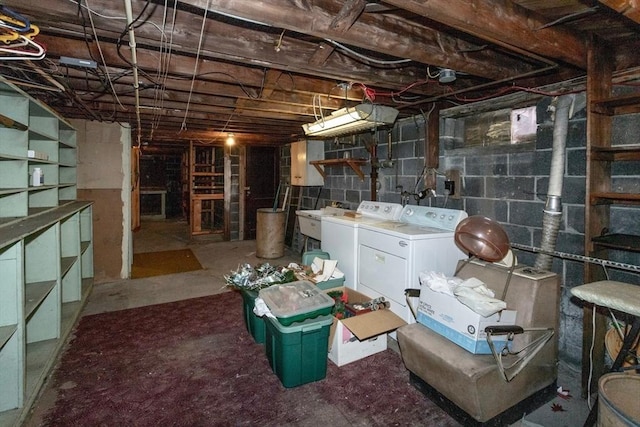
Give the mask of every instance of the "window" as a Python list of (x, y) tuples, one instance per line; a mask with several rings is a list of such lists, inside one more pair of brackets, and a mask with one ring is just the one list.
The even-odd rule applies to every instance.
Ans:
[(445, 139), (445, 145), (448, 149), (496, 146), (501, 145), (517, 145), (535, 141), (537, 127), (536, 106), (515, 109), (507, 108), (488, 112), (482, 112), (457, 118), (446, 118), (443, 135)]

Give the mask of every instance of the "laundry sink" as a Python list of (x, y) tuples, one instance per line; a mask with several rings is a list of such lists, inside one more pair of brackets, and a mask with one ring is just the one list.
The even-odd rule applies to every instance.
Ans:
[(321, 220), (322, 216), (342, 216), (348, 210), (346, 209), (330, 207), (326, 207), (318, 210), (296, 210), (296, 214), (297, 216), (301, 234), (319, 241), (321, 240)]

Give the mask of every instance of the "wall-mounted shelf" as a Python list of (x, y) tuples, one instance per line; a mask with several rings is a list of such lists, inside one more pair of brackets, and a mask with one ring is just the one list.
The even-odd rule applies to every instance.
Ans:
[(329, 166), (348, 166), (359, 176), (361, 180), (364, 180), (364, 174), (359, 166), (365, 165), (368, 161), (366, 159), (358, 158), (341, 158), (339, 159), (331, 159), (314, 161), (308, 162), (314, 166), (323, 177), (326, 178), (324, 167)]

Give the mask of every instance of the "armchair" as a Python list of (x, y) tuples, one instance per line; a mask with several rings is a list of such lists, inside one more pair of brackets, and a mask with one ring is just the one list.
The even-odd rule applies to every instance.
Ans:
[[(516, 323), (519, 328), (492, 331), (500, 333), (513, 333), (512, 348), (516, 350), (526, 347), (536, 340), (547, 341), (536, 354), (529, 354), (525, 362), (516, 364), (513, 371), (501, 370), (499, 364), (512, 357), (506, 354), (482, 355), (473, 354), (418, 322), (403, 326), (397, 330), (397, 337), (403, 361), (410, 373), (410, 381), (421, 391), (465, 425), (502, 425), (515, 422), (525, 413), (551, 399), (556, 393), (558, 346), (557, 334), (544, 336), (547, 331), (557, 331), (559, 323), (559, 282), (556, 274), (524, 266), (510, 267), (478, 260), (460, 261), (456, 276), (464, 279), (475, 277), (482, 281), (499, 295), (509, 286), (504, 296), (508, 309), (517, 310)], [(537, 331), (532, 334), (519, 334), (520, 328), (524, 331)]]

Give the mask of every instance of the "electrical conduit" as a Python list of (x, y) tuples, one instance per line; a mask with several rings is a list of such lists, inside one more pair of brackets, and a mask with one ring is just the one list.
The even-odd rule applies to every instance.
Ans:
[(539, 253), (535, 263), (535, 268), (543, 270), (551, 270), (553, 258), (549, 253), (555, 252), (556, 241), (562, 218), (562, 204), (561, 200), (564, 171), (566, 142), (570, 110), (575, 98), (575, 95), (564, 95), (554, 100), (555, 106), (552, 157), (547, 198), (544, 210), (541, 244), (541, 249), (548, 253)]
[(137, 124), (137, 146), (141, 147), (141, 137), (142, 131), (141, 127), (140, 104), (138, 70), (135, 35), (134, 36), (133, 19), (131, 0), (124, 0), (127, 24), (129, 35), (129, 44), (131, 52), (133, 71), (133, 77), (134, 81), (133, 85), (135, 92), (135, 108)]

